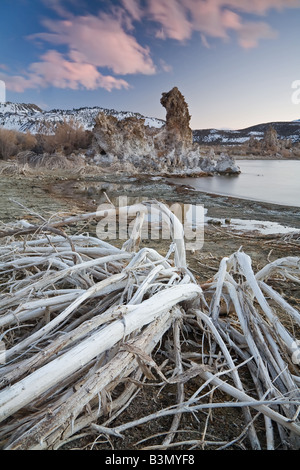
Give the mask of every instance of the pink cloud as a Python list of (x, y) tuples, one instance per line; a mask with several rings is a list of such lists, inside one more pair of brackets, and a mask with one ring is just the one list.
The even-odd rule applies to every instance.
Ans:
[(141, 46), (133, 35), (128, 33), (123, 26), (124, 21), (128, 25), (128, 17), (121, 16), (120, 11), (115, 10), (115, 15), (102, 13), (97, 16), (90, 15), (74, 17), (72, 19), (56, 21), (52, 20), (48, 20), (44, 22), (49, 32), (37, 34), (30, 37), (41, 39), (55, 45), (66, 45), (69, 47), (70, 55), (78, 60), (94, 65), (96, 67), (105, 67), (111, 69), (114, 73), (119, 75), (134, 74), (138, 73), (150, 75), (156, 73), (156, 68), (151, 58), (149, 48)]
[(100, 73), (94, 65), (68, 60), (61, 54), (54, 50), (50, 50), (40, 58), (41, 60), (30, 65), (28, 71), (25, 76), (14, 76), (6, 77), (7, 89), (16, 92), (22, 92), (27, 89), (31, 88), (52, 86), (63, 89), (67, 88), (76, 90), (82, 87), (89, 90), (94, 90), (100, 87), (110, 91), (123, 88), (128, 89), (129, 85), (125, 80), (116, 78), (112, 76), (105, 76)]
[(248, 22), (250, 23), (245, 23), (238, 33), (238, 41), (241, 46), (246, 49), (257, 47), (260, 39), (273, 39), (277, 37), (277, 33), (267, 24), (263, 22), (252, 22), (254, 23)]
[(165, 72), (171, 72), (173, 71), (173, 67), (167, 63), (162, 59), (161, 58), (160, 63), (161, 69)]
[(41, 57), (42, 61), (31, 64), (30, 71), (42, 85), (48, 84), (60, 88), (64, 88), (77, 89), (81, 86), (89, 90), (93, 90), (99, 87), (105, 88), (106, 90), (110, 91), (114, 88), (128, 88), (128, 84), (126, 81), (109, 76), (103, 76), (93, 64), (66, 60), (59, 52), (53, 50), (49, 51)]
[[(27, 72), (9, 77), (3, 65), (0, 64), (1, 75), (6, 82), (8, 90), (23, 91), (28, 88), (52, 86), (75, 89), (85, 88), (90, 90), (100, 88), (110, 91), (114, 89), (126, 89), (130, 86), (123, 76), (133, 74), (151, 75), (157, 73), (157, 68), (152, 59), (150, 48), (140, 44), (134, 33), (134, 22), (143, 22), (143, 26), (150, 24), (147, 34), (153, 33), (157, 39), (172, 39), (179, 42), (185, 43), (197, 32), (204, 47), (210, 47), (211, 39), (217, 38), (227, 42), (235, 37), (239, 45), (246, 49), (256, 47), (262, 39), (272, 39), (276, 37), (276, 33), (266, 21), (261, 21), (263, 16), (272, 9), (300, 8), (300, 0), (120, 0), (119, 6), (112, 5), (108, 13), (100, 12), (96, 15), (87, 14), (76, 16), (67, 10), (66, 6), (81, 0), (42, 0), (60, 16), (60, 20), (49, 19), (44, 21), (46, 32), (32, 35), (30, 39), (37, 39), (51, 45), (49, 50), (36, 61), (28, 66)], [(169, 73), (173, 69), (161, 60), (159, 69)], [(257, 15), (258, 19), (251, 22), (245, 19), (245, 14)], [(52, 49), (56, 46), (63, 46), (67, 49), (64, 54)], [(111, 71), (104, 74), (103, 69)]]
[[(190, 38), (195, 31), (199, 32), (203, 43), (207, 48), (208, 43), (207, 38), (219, 38), (225, 40), (230, 39), (230, 33), (235, 32), (237, 36), (238, 43), (245, 48), (256, 47), (261, 39), (272, 39), (276, 37), (276, 32), (266, 22), (256, 21), (250, 22), (244, 21), (243, 14), (250, 13), (259, 16), (264, 15), (272, 9), (280, 10), (288, 8), (300, 8), (300, 0), (190, 0), (147, 0), (144, 10), (144, 16), (150, 19), (158, 24), (156, 35), (157, 38), (165, 39), (169, 38), (181, 41), (185, 41)], [(140, 4), (137, 0), (131, 0), (137, 9)], [(126, 1), (124, 0), (124, 6), (126, 6)]]
[[(42, 0), (45, 5), (53, 10), (59, 15), (62, 17), (70, 17), (71, 15), (70, 13), (64, 4), (67, 0)], [(69, 0), (70, 3), (76, 5), (78, 4), (78, 0)]]
[(300, 8), (300, 0), (242, 0), (216, 0), (216, 2), (220, 8), (226, 7), (236, 9), (237, 11), (262, 15), (266, 14), (268, 11), (273, 9), (278, 10), (282, 10), (288, 8)]
[(166, 37), (182, 41), (190, 38), (192, 31), (192, 26), (186, 14), (184, 3), (176, 0), (171, 1), (169, 0), (150, 0), (148, 3), (148, 12), (151, 18), (162, 25), (162, 29), (157, 32), (157, 37), (162, 38)]
[(121, 0), (124, 7), (134, 20), (139, 21), (141, 21), (143, 15), (143, 11), (140, 5), (138, 0)]
[[(101, 12), (97, 16), (88, 14), (80, 16), (76, 16), (67, 10), (66, 3), (60, 0), (42, 0), (63, 19), (58, 20), (48, 19), (43, 22), (47, 32), (31, 35), (28, 39), (39, 40), (51, 44), (51, 49), (42, 55), (39, 60), (29, 65), (27, 71), (21, 74), (8, 76), (6, 73), (7, 88), (12, 91), (21, 92), (29, 88), (45, 87), (52, 86), (63, 89), (67, 88), (75, 90), (82, 88), (90, 90), (101, 88), (111, 91), (115, 89), (130, 89), (129, 83), (117, 75), (140, 74), (150, 75), (156, 73), (156, 68), (152, 60), (149, 48), (140, 45), (132, 33), (133, 28), (132, 21), (140, 18), (141, 10), (136, 0), (122, 0), (130, 13), (126, 13), (126, 9), (119, 7), (112, 7), (110, 13)], [(67, 51), (63, 54), (55, 50), (53, 46), (67, 46)], [(101, 73), (99, 69), (110, 69), (114, 74)], [(77, 3), (79, 0), (68, 0), (69, 3)]]
[(217, 1), (213, 0), (206, 1), (192, 0), (173, 0), (171, 3), (170, 0), (148, 0), (148, 14), (150, 14), (151, 19), (159, 24), (159, 28), (156, 34), (157, 37), (163, 39), (169, 38), (181, 41), (185, 41), (191, 38), (194, 31), (198, 31), (203, 38), (208, 36), (225, 39), (228, 38), (228, 30), (232, 28), (233, 24), (233, 16), (235, 21), (234, 27), (236, 27), (236, 22), (240, 23), (240, 16), (228, 10), (224, 12), (219, 6)]
[(7, 90), (20, 93), (29, 88), (33, 88), (36, 86), (34, 86), (30, 83), (30, 79), (23, 77), (24, 76), (14, 75), (10, 76), (6, 74), (2, 73), (0, 73), (0, 79), (4, 81), (6, 85)]
[[(45, 20), (44, 25), (48, 31), (40, 34), (31, 35), (28, 39), (41, 40), (47, 42), (54, 46), (67, 46), (67, 51), (64, 55), (53, 49), (41, 56), (39, 61), (30, 64), (26, 73), (10, 77), (10, 89), (14, 91), (23, 91), (28, 88), (52, 86), (62, 88), (78, 89), (82, 87), (91, 90), (101, 88), (111, 91), (115, 89), (127, 89), (131, 86), (125, 79), (106, 74), (100, 73), (99, 69), (109, 69), (116, 75), (138, 74), (142, 73), (148, 75), (156, 73), (156, 68), (151, 58), (149, 48), (141, 46), (133, 35), (128, 32), (132, 30), (132, 19), (122, 8), (113, 8), (111, 13), (101, 13), (97, 16), (89, 15), (77, 16), (67, 13), (60, 0), (51, 0), (49, 6), (64, 18), (60, 20)], [(138, 13), (134, 8), (135, 4), (134, 0), (124, 0), (127, 7), (131, 9), (131, 14), (138, 18)]]

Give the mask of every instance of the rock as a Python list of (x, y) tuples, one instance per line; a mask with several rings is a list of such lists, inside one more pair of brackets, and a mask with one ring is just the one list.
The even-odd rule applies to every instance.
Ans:
[(190, 125), (190, 121), (191, 117), (189, 113), (189, 109), (184, 97), (176, 86), (171, 91), (162, 94), (161, 103), (166, 110), (166, 121), (165, 128), (168, 145), (176, 147), (180, 146), (184, 148), (191, 149), (193, 145), (193, 134)]
[(260, 154), (266, 156), (274, 156), (277, 158), (289, 157), (292, 146), (292, 141), (289, 139), (279, 139), (276, 129), (271, 124), (266, 128), (263, 139), (258, 140), (251, 136), (248, 143), (248, 148), (254, 150), (255, 154), (259, 153)]
[(207, 222), (208, 224), (217, 226), (221, 226), (222, 224), (223, 223), (219, 220), (213, 219), (208, 219)]
[(193, 133), (190, 127), (190, 116), (188, 106), (184, 97), (176, 86), (168, 92), (162, 94), (161, 103), (166, 109), (166, 124), (160, 128), (145, 126), (145, 120), (133, 117), (118, 120), (117, 118), (102, 112), (97, 116), (95, 126), (93, 130), (93, 149), (91, 153), (94, 162), (99, 165), (110, 166), (113, 171), (126, 171), (130, 173), (167, 174), (182, 176), (200, 175), (217, 172), (224, 173), (236, 173), (240, 172), (233, 159), (227, 156), (215, 161), (214, 152), (205, 157), (200, 154), (199, 146), (193, 143)]
[(251, 149), (257, 149), (260, 144), (258, 140), (252, 135), (251, 136), (248, 142), (248, 147)]
[(154, 148), (153, 139), (148, 137), (144, 119), (140, 119), (133, 117), (129, 117), (119, 121), (116, 117), (102, 113), (99, 113), (96, 119), (96, 122), (93, 133), (94, 137), (94, 144), (97, 148), (98, 152), (104, 156), (114, 156), (121, 160), (129, 158), (132, 156), (143, 157), (152, 152)]
[(238, 174), (241, 172), (240, 169), (235, 163), (234, 159), (226, 154), (222, 153), (217, 161), (215, 166), (215, 170), (217, 173), (224, 174)]
[(265, 132), (263, 142), (263, 147), (269, 150), (276, 151), (279, 147), (278, 138), (276, 130), (270, 125)]
[(206, 157), (203, 157), (200, 163), (201, 167), (202, 170), (206, 172), (214, 172), (215, 170), (216, 165), (216, 161), (214, 160), (209, 156), (204, 156)]

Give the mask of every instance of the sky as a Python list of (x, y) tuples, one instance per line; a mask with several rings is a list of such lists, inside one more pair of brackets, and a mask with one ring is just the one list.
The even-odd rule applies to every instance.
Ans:
[(6, 85), (6, 101), (37, 104), (43, 109), (69, 109), (91, 106), (138, 112), (146, 116), (165, 119), (165, 110), (160, 103), (161, 95), (177, 86), (184, 96), (189, 107), (192, 129), (221, 128), (239, 129), (260, 123), (300, 119), (300, 0), (28, 0), (0, 0), (0, 78)]

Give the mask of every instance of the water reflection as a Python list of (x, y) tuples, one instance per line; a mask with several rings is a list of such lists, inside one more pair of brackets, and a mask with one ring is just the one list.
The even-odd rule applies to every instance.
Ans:
[(211, 178), (194, 178), (172, 179), (173, 182), (189, 185), (200, 191), (261, 201), (277, 204), (300, 207), (300, 161), (256, 160), (242, 160), (236, 162), (241, 169), (241, 174), (237, 176), (215, 176)]

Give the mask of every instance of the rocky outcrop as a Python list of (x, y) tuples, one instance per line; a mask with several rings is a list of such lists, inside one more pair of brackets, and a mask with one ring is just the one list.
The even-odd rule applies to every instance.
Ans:
[(279, 138), (276, 129), (270, 124), (265, 130), (263, 138), (258, 140), (252, 135), (248, 142), (248, 147), (253, 154), (266, 156), (276, 156), (276, 158), (288, 158), (292, 156), (292, 143), (291, 139), (285, 139)]
[(215, 166), (215, 171), (220, 174), (237, 174), (241, 173), (239, 168), (232, 157), (224, 153), (223, 152), (217, 160)]
[(147, 134), (147, 128), (144, 123), (144, 119), (140, 119), (133, 117), (129, 117), (119, 121), (116, 117), (102, 113), (99, 113), (96, 119), (96, 123), (93, 131), (96, 144), (99, 153), (111, 157), (116, 157), (120, 160), (126, 160), (128, 157), (135, 156), (139, 158), (144, 157), (153, 152), (154, 148), (153, 139), (149, 138), (150, 128)]
[(162, 94), (161, 103), (166, 108), (166, 124), (159, 128), (150, 127), (145, 125), (145, 120), (134, 117), (129, 117), (119, 120), (115, 117), (101, 113), (97, 116), (93, 134), (94, 138), (93, 147), (94, 162), (100, 165), (109, 166), (117, 170), (125, 170), (132, 173), (149, 172), (157, 174), (190, 175), (219, 172), (234, 173), (239, 172), (233, 160), (224, 157), (219, 162), (214, 160), (213, 155), (201, 156), (198, 145), (193, 143), (193, 133), (190, 127), (190, 116), (188, 106), (184, 97), (175, 86), (171, 91)]
[(171, 91), (162, 94), (161, 103), (166, 110), (166, 122), (164, 132), (165, 130), (166, 151), (175, 149), (177, 153), (182, 153), (190, 151), (193, 145), (193, 134), (190, 125), (190, 121), (191, 117), (189, 113), (189, 109), (184, 97), (176, 86)]
[(266, 148), (264, 149), (275, 151), (279, 150), (279, 145), (278, 136), (276, 130), (271, 126), (269, 126), (266, 131), (264, 135), (263, 144), (263, 148)]

